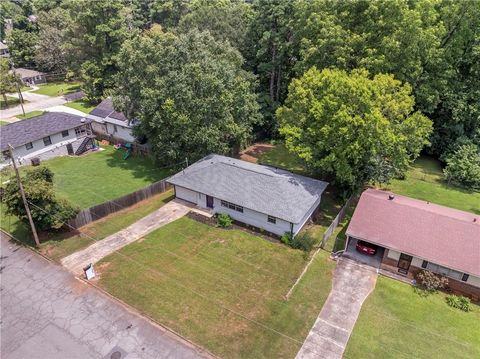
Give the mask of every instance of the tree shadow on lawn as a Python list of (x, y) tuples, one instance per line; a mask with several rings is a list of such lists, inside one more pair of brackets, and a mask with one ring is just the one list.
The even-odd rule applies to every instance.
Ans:
[(138, 155), (132, 153), (128, 158), (124, 160), (123, 157), (125, 154), (126, 149), (119, 149), (109, 154), (106, 163), (108, 167), (119, 168), (128, 172), (135, 178), (140, 178), (148, 180), (150, 182), (156, 182), (176, 172), (173, 168), (162, 168), (162, 166), (158, 166), (153, 159), (147, 156)]

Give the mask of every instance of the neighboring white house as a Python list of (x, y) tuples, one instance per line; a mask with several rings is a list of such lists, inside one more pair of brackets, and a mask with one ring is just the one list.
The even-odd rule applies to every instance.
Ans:
[(21, 77), (23, 83), (26, 85), (30, 86), (39, 84), (43, 84), (47, 83), (46, 75), (45, 73), (30, 69), (22, 68), (15, 68), (15, 73)]
[(235, 220), (267, 231), (278, 235), (282, 235), (287, 232), (295, 236), (309, 219), (320, 204), (321, 196), (328, 184), (322, 181), (294, 174), (290, 172), (271, 167), (254, 164), (223, 156), (211, 154), (171, 177), (166, 181), (174, 185), (176, 197), (195, 204), (203, 208), (209, 208), (215, 213), (227, 213)]
[(30, 164), (32, 158), (38, 158), (43, 160), (62, 155), (78, 155), (94, 147), (95, 143), (90, 124), (91, 120), (73, 114), (57, 112), (48, 112), (48, 113), (28, 119), (8, 124), (1, 127), (0, 136), (0, 149), (2, 153), (0, 160), (0, 168), (10, 165), (9, 144), (13, 147), (13, 154), (17, 162), (21, 165)]
[(135, 140), (132, 134), (132, 127), (134, 124), (134, 120), (128, 120), (121, 112), (115, 111), (111, 98), (106, 98), (94, 109), (86, 116), (93, 121), (92, 126), (94, 132), (102, 137), (105, 137), (113, 141), (117, 140), (129, 142), (134, 142)]
[(10, 56), (9, 52), (8, 47), (7, 45), (0, 41), (0, 58), (8, 58)]

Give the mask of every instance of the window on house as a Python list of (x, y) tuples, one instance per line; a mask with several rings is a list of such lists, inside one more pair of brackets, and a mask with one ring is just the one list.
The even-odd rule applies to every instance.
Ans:
[(465, 282), (468, 281), (469, 275), (470, 274), (464, 273), (462, 276), (461, 280)]
[(50, 136), (47, 136), (43, 138), (44, 145), (47, 146), (51, 145), (52, 143)]
[(226, 201), (221, 200), (221, 206), (227, 208), (234, 210), (238, 212), (243, 213), (243, 207)]
[(427, 268), (428, 262), (429, 261), (423, 260), (421, 267), (423, 268)]
[(33, 146), (32, 142), (27, 143), (25, 146), (27, 151), (28, 150), (29, 150), (33, 148)]
[(276, 224), (276, 218), (272, 216), (269, 215), (267, 219), (268, 222), (271, 223)]
[(64, 130), (63, 132), (62, 130), (62, 137), (68, 137), (69, 135), (69, 131), (68, 130)]
[(75, 133), (77, 137), (85, 134), (86, 132), (85, 126), (79, 126), (81, 127), (76, 127), (75, 129)]
[(10, 154), (8, 150), (4, 151), (2, 153), (4, 160), (6, 160), (10, 159)]

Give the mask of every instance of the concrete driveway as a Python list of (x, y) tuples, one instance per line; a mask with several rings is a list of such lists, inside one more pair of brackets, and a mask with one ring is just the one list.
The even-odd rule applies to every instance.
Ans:
[(176, 199), (171, 201), (159, 209), (124, 229), (114, 234), (96, 242), (85, 249), (74, 253), (66, 257), (61, 260), (62, 265), (71, 272), (78, 275), (82, 273), (84, 267), (91, 263), (95, 263), (110, 254), (135, 241), (143, 237), (149, 233), (185, 215), (191, 210), (194, 205), (180, 200)]
[[(25, 113), (44, 110), (50, 107), (57, 106), (61, 105), (67, 102), (63, 96), (53, 97), (25, 92), (24, 97), (25, 99), (32, 102), (25, 103), (24, 106)], [(22, 114), (22, 110), (20, 105), (3, 110), (0, 110), (0, 119), (5, 120), (14, 116)]]
[(1, 329), (0, 358), (5, 359), (133, 359), (176, 358), (180, 359), (210, 357), (204, 351), (125, 307), (120, 303), (85, 283), (76, 279), (61, 267), (46, 260), (30, 250), (9, 242), (4, 234), (0, 232), (0, 245), (1, 249), (0, 270), (2, 277), (0, 289)]
[(377, 273), (374, 268), (360, 264), (350, 259), (341, 257), (338, 262), (334, 273), (332, 289), (313, 327), (307, 337), (296, 357), (298, 359), (303, 358), (341, 359), (358, 316), (363, 303), (367, 296), (372, 292), (375, 287), (377, 277)]

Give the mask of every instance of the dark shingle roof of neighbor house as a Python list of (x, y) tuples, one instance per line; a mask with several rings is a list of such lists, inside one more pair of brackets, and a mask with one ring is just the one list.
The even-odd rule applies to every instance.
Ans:
[(114, 110), (113, 103), (111, 98), (106, 98), (96, 107), (90, 112), (90, 116), (91, 115), (103, 118), (109, 117), (120, 121), (128, 122), (128, 120), (123, 113)]
[(35, 70), (23, 68), (16, 68), (15, 71), (16, 74), (20, 75), (21, 79), (26, 78), (33, 77), (41, 75), (44, 75), (44, 73)]
[(211, 154), (168, 179), (170, 183), (212, 196), (238, 205), (294, 223), (299, 223), (319, 198), (325, 189), (328, 183), (271, 167), (259, 165), (223, 156)]
[[(362, 194), (346, 232), (350, 236), (361, 239), (453, 269), (480, 277), (480, 216), (478, 215), (383, 191), (371, 189), (367, 189)], [(393, 199), (390, 199), (389, 195), (393, 195)]]
[(45, 114), (28, 119), (8, 124), (1, 127), (0, 134), (0, 150), (3, 151), (7, 149), (9, 142), (14, 148), (22, 145), (65, 130), (73, 128), (92, 121), (83, 117), (67, 113), (59, 112), (47, 112)]

